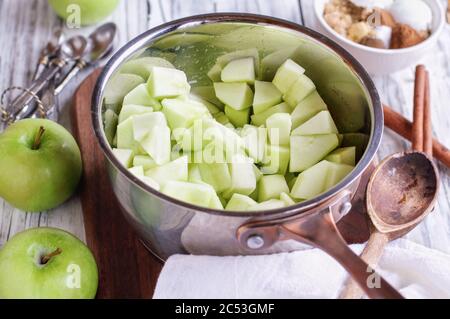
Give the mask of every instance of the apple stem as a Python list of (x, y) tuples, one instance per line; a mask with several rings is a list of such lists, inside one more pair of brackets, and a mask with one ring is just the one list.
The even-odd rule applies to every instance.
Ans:
[(42, 256), (40, 262), (42, 265), (47, 264), (49, 260), (53, 257), (58, 255), (62, 253), (62, 250), (59, 248), (56, 249), (56, 250), (46, 255)]
[(39, 149), (42, 139), (42, 137), (45, 131), (45, 128), (42, 126), (40, 126), (39, 130), (35, 137), (34, 144), (33, 142), (32, 150), (36, 150)]

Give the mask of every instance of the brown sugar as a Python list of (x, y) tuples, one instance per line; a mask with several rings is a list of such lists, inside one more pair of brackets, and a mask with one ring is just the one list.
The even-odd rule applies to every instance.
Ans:
[(397, 24), (393, 29), (392, 34), (391, 45), (390, 43), (392, 49), (398, 49), (410, 47), (418, 44), (424, 41), (424, 38), (414, 29), (408, 25), (404, 24)]

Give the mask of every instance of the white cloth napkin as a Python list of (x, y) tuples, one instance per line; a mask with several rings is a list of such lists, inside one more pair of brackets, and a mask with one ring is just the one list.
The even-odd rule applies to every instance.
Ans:
[[(225, 257), (182, 255), (176, 255), (169, 258), (162, 271), (153, 298), (194, 298), (203, 299), (226, 298), (336, 298), (346, 277), (345, 270), (330, 257), (318, 249), (310, 249), (291, 253), (259, 256), (233, 256)], [(381, 275), (387, 280), (407, 298), (450, 298), (450, 256), (403, 239), (399, 239), (389, 244), (386, 248), (377, 268)], [(352, 249), (358, 253), (362, 250), (363, 245), (353, 245)]]

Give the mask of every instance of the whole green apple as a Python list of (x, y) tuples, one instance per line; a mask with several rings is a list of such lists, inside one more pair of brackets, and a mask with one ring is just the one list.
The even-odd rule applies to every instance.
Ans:
[(81, 176), (82, 166), (80, 151), (76, 142), (70, 133), (62, 126), (49, 120), (41, 119), (25, 119), (11, 125), (0, 135), (0, 197), (21, 210), (34, 212), (47, 210), (56, 207), (68, 199), (75, 191)]
[(80, 20), (82, 25), (87, 25), (96, 23), (104, 19), (110, 15), (119, 4), (120, 0), (49, 0), (49, 4), (52, 6), (55, 11), (61, 18), (66, 19), (75, 13), (70, 5), (79, 5)]
[(98, 285), (98, 269), (93, 255), (83, 242), (67, 232), (53, 228), (33, 228), (17, 234), (10, 239), (0, 251), (0, 299), (61, 299), (86, 299), (95, 297)]

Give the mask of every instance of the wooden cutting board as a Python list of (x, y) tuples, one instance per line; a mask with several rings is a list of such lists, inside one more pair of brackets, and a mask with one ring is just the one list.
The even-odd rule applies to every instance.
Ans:
[[(87, 244), (93, 252), (98, 263), (100, 280), (97, 298), (151, 298), (162, 266), (160, 261), (145, 249), (132, 229), (125, 220), (120, 211), (120, 207), (111, 188), (105, 166), (105, 158), (95, 138), (91, 122), (91, 96), (100, 70), (97, 70), (84, 80), (75, 94), (72, 115), (74, 133), (81, 150), (84, 168), (84, 172), (80, 193), (83, 211)], [(352, 211), (340, 221), (338, 227), (348, 243), (362, 243), (368, 239), (369, 233), (364, 202), (364, 195), (368, 177), (370, 172), (367, 172), (355, 197)]]

